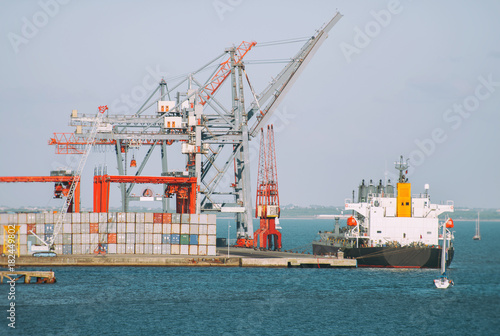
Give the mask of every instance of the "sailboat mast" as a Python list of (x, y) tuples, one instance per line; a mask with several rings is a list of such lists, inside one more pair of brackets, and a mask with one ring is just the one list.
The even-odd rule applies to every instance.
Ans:
[(446, 270), (445, 268), (446, 266), (446, 226), (444, 222), (443, 225), (443, 234), (442, 232), (443, 240), (442, 250), (441, 259), (441, 273), (444, 274)]

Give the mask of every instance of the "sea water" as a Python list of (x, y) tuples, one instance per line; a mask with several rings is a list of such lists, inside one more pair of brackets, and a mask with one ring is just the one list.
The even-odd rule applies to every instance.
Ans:
[[(475, 230), (474, 222), (461, 222), (455, 221), (455, 256), (448, 275), (455, 281), (455, 286), (446, 290), (435, 289), (433, 281), (440, 271), (429, 269), (288, 269), (168, 267), (54, 267), (58, 283), (50, 285), (31, 285), (17, 284), (16, 289), (16, 329), (7, 327), (8, 286), (0, 285), (0, 302), (1, 306), (0, 335), (248, 335), (497, 335), (500, 329), (500, 251), (497, 240), (500, 235), (500, 222), (481, 222), (482, 241), (472, 241)], [(293, 220), (281, 219), (284, 249), (310, 245), (319, 230), (332, 230), (333, 220)], [(226, 237), (229, 222), (221, 219), (217, 236)], [(234, 222), (229, 232), (234, 236)]]

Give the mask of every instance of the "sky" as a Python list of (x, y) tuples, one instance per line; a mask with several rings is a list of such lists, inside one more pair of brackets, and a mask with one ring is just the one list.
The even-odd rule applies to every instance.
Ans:
[[(438, 203), (453, 200), (457, 207), (500, 208), (500, 178), (495, 172), (499, 165), (500, 85), (500, 2), (496, 1), (264, 1), (237, 0), (139, 1), (80, 1), (72, 0), (8, 1), (2, 0), (0, 15), (0, 176), (48, 175), (51, 169), (74, 166), (79, 158), (55, 154), (55, 148), (46, 144), (54, 132), (71, 132), (75, 129), (68, 125), (72, 108), (82, 113), (96, 113), (99, 105), (112, 106), (110, 113), (133, 114), (142, 103), (141, 88), (150, 88), (156, 80), (192, 72), (242, 40), (264, 42), (311, 36), (339, 10), (344, 15), (290, 90), (273, 117), (281, 204), (340, 206), (363, 179), (376, 181), (395, 177), (394, 162), (402, 155), (410, 158), (409, 178), (413, 193), (424, 192), (424, 184), (430, 184), (431, 201)], [(61, 202), (52, 198), (53, 184), (7, 184), (0, 184), (0, 206), (56, 206)], [(116, 173), (114, 153), (91, 153), (82, 180), (82, 206), (92, 207), (92, 169), (99, 164), (106, 164), (110, 173)], [(301, 48), (301, 42), (274, 47), (255, 48), (247, 54), (246, 60), (290, 58)], [(260, 92), (284, 64), (258, 65), (248, 64), (247, 71), (256, 91)], [(145, 175), (159, 175), (161, 169), (158, 151)], [(252, 154), (252, 195), (256, 186), (257, 156)], [(173, 155), (172, 168), (182, 169), (183, 158)], [(120, 205), (116, 187), (112, 192), (112, 206)]]

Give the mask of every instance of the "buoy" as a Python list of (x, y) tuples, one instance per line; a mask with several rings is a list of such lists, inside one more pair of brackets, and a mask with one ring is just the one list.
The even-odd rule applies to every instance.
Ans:
[(450, 218), (449, 218), (446, 223), (446, 228), (453, 228), (454, 226), (453, 220)]
[(135, 159), (135, 157), (134, 155), (130, 163), (130, 167), (137, 167), (137, 163)]

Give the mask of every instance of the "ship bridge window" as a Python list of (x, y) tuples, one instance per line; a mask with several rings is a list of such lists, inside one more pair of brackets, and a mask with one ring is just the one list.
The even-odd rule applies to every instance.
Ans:
[(428, 231), (427, 234), (432, 234), (432, 232), (430, 231)]
[(403, 233), (403, 238), (406, 238), (406, 233)]
[(382, 231), (378, 230), (377, 232), (378, 234), (382, 233)]
[(409, 204), (409, 202), (406, 202), (407, 207)]

